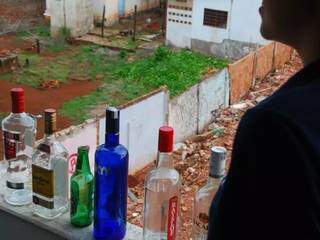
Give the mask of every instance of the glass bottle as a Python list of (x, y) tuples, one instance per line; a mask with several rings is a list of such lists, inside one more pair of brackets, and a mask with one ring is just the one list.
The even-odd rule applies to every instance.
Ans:
[(98, 239), (102, 239), (119, 240), (125, 238), (126, 228), (127, 202), (128, 161), (128, 150), (123, 146), (119, 144), (119, 128), (120, 114), (119, 110), (113, 107), (109, 107), (106, 111), (106, 142), (97, 148), (95, 155), (95, 192), (94, 201), (95, 205), (94, 214), (94, 237)]
[(211, 203), (215, 195), (218, 190), (222, 180), (225, 174), (226, 156), (226, 149), (222, 147), (211, 147), (210, 168), (209, 177), (205, 185), (197, 191), (194, 201), (193, 226), (192, 240), (207, 240), (209, 221), (209, 211)]
[(83, 146), (78, 148), (78, 153), (77, 160), (76, 169), (70, 180), (71, 209), (70, 212), (71, 224), (77, 227), (83, 227), (87, 226), (91, 224), (93, 220), (93, 198), (94, 178), (92, 173), (90, 169), (88, 153), (89, 153), (89, 147)]
[(55, 140), (54, 134), (56, 130), (56, 109), (45, 109), (45, 135), (37, 147), (32, 158), (32, 178), (33, 200), (33, 213), (46, 219), (53, 219), (59, 216), (68, 210), (68, 152), (62, 144)]
[(178, 239), (179, 227), (180, 203), (180, 195), (181, 181), (179, 173), (174, 168), (171, 158), (171, 154), (173, 150), (173, 139), (174, 131), (171, 127), (165, 126), (160, 128), (159, 133), (158, 155), (156, 168), (150, 171), (145, 180), (145, 191), (144, 214), (144, 219), (143, 240), (174, 240)]
[(25, 96), (23, 88), (11, 88), (12, 110), (11, 114), (2, 121), (2, 132), (4, 144), (4, 161), (1, 161), (0, 166), (1, 187), (4, 198), (9, 204), (16, 205), (23, 205), (31, 203), (32, 199), (31, 184), (31, 158), (35, 142), (36, 130), (36, 120), (25, 112)]

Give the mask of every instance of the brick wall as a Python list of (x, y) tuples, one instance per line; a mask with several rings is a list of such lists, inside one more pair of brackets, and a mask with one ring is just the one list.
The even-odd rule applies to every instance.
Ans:
[(42, 17), (45, 10), (45, 0), (0, 0), (0, 34), (1, 34), (17, 30), (18, 28), (21, 29), (27, 28), (31, 26), (40, 21)]

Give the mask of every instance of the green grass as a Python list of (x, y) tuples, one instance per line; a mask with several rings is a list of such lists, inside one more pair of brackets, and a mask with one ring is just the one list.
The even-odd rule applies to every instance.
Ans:
[(99, 74), (103, 74), (103, 86), (97, 90), (86, 96), (78, 97), (65, 103), (60, 111), (61, 114), (70, 118), (76, 123), (80, 123), (87, 119), (89, 110), (104, 102), (113, 105), (117, 105), (133, 99), (142, 95), (163, 85), (167, 85), (170, 91), (172, 97), (181, 93), (199, 81), (204, 72), (212, 68), (223, 69), (228, 63), (226, 60), (210, 57), (184, 50), (174, 52), (169, 49), (164, 47), (158, 48), (153, 56), (135, 61), (131, 63), (126, 62), (124, 58), (109, 58), (99, 51), (99, 47), (95, 46), (83, 46), (76, 58), (78, 64), (89, 63), (88, 74), (93, 78)]
[[(19, 73), (17, 77), (17, 83), (24, 84), (37, 88), (39, 88), (42, 82), (48, 80), (56, 80), (61, 83), (65, 83), (67, 80), (72, 67), (68, 64), (62, 62), (66, 59), (63, 57), (58, 57), (52, 61), (44, 62), (43, 58), (37, 55), (33, 54), (19, 54), (19, 60), (21, 65), (23, 66)], [(29, 66), (26, 66), (26, 59), (29, 59)]]
[(26, 38), (31, 36), (34, 35), (38, 37), (50, 37), (50, 26), (45, 24), (43, 25), (35, 26), (35, 27), (28, 31), (22, 30), (18, 30), (17, 32), (17, 36), (21, 38)]
[(218, 59), (211, 57), (205, 56), (199, 53), (196, 53), (185, 50), (181, 50), (177, 52), (174, 52), (169, 49), (164, 47), (159, 47), (156, 51), (154, 55), (148, 58), (142, 59), (132, 63), (121, 65), (116, 71), (117, 76), (124, 81), (125, 91), (134, 94), (132, 95), (139, 94), (139, 91), (146, 92), (164, 85), (168, 86), (170, 92), (173, 97), (178, 95), (199, 81), (205, 71), (213, 68), (222, 69), (229, 63), (225, 60)]
[(10, 115), (8, 114), (10, 113), (0, 112), (0, 125), (2, 121), (6, 116)]

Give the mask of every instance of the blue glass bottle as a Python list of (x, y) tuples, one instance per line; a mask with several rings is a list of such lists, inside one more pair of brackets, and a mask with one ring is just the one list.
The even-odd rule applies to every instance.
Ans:
[(115, 240), (124, 239), (126, 232), (127, 195), (128, 165), (128, 152), (126, 148), (119, 144), (119, 125), (120, 113), (118, 109), (109, 106), (106, 111), (106, 142), (97, 148), (95, 155), (95, 196), (94, 225), (93, 235), (96, 239)]

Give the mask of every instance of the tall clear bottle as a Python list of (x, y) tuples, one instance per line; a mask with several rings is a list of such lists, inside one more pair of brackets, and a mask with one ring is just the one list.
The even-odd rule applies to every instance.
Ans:
[(173, 138), (174, 132), (173, 128), (166, 126), (160, 128), (159, 132), (158, 155), (156, 168), (151, 171), (147, 176), (145, 180), (145, 191), (144, 214), (144, 219), (143, 240), (174, 240), (178, 239), (179, 227), (180, 203), (180, 195), (181, 181), (179, 173), (174, 169), (172, 160), (171, 159), (171, 154), (173, 150)]
[(193, 227), (192, 240), (207, 240), (209, 221), (209, 211), (211, 203), (218, 190), (222, 180), (225, 174), (226, 156), (226, 149), (222, 147), (211, 147), (210, 167), (209, 176), (208, 180), (204, 186), (198, 190), (195, 196), (194, 203), (193, 223)]
[(119, 110), (113, 107), (109, 107), (106, 111), (106, 136), (105, 143), (98, 147), (95, 154), (95, 188), (94, 203), (95, 207), (94, 212), (94, 237), (98, 239), (119, 240), (124, 238), (126, 233), (127, 198), (128, 164), (129, 155), (127, 149), (123, 146), (119, 144), (119, 130), (120, 114)]
[(56, 218), (68, 210), (68, 152), (64, 146), (59, 142), (55, 140), (54, 132), (56, 131), (56, 120), (57, 118), (55, 109), (45, 109), (45, 135), (37, 147), (32, 158), (32, 178), (33, 200), (33, 212), (34, 214), (49, 220)]
[(32, 199), (31, 184), (31, 156), (34, 148), (36, 131), (36, 120), (25, 112), (25, 96), (23, 88), (11, 88), (12, 110), (11, 114), (2, 121), (2, 131), (4, 146), (4, 161), (1, 161), (0, 166), (1, 187), (1, 191), (4, 195), (4, 199), (10, 204), (15, 205), (23, 205), (31, 203)]

